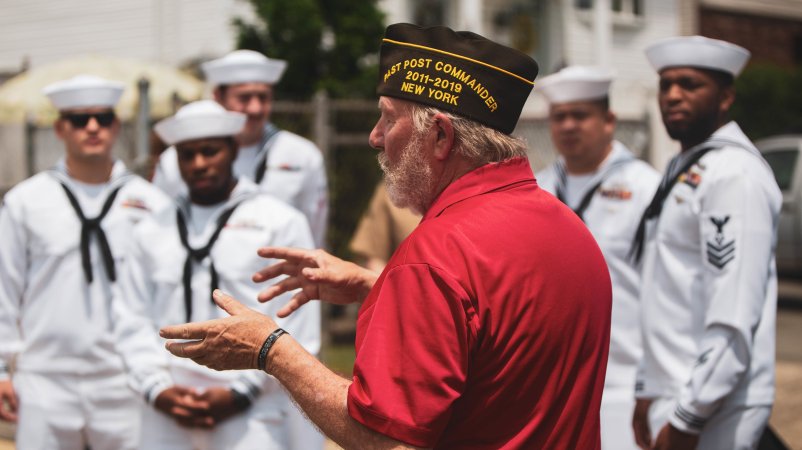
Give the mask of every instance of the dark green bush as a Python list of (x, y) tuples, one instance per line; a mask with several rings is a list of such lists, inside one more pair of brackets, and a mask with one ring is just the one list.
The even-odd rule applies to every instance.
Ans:
[(785, 68), (768, 64), (753, 64), (746, 68), (736, 81), (737, 98), (731, 110), (732, 118), (738, 122), (748, 136), (753, 140), (777, 134), (790, 133), (802, 133), (802, 68)]

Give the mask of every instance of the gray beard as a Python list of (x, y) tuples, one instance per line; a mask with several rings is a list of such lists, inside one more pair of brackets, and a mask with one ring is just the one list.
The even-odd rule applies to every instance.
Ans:
[(419, 156), (421, 140), (420, 136), (416, 132), (401, 152), (398, 162), (392, 167), (385, 151), (378, 155), (379, 165), (384, 174), (385, 182), (388, 195), (393, 204), (400, 208), (408, 208), (419, 214), (423, 214), (428, 209), (432, 202), (435, 182), (431, 167)]

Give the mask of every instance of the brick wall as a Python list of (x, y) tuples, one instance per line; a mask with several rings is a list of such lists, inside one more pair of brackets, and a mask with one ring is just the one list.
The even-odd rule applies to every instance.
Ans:
[(699, 10), (699, 31), (701, 35), (728, 41), (744, 47), (752, 51), (752, 62), (768, 62), (788, 67), (796, 65), (802, 65), (802, 20), (796, 20), (773, 18), (740, 13), (727, 12), (704, 7)]

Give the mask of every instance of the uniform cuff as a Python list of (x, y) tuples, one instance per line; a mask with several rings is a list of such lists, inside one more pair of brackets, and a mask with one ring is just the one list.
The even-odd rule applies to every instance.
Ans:
[(708, 419), (699, 415), (689, 407), (678, 404), (671, 416), (670, 416), (669, 421), (675, 428), (686, 433), (698, 435), (702, 430)]
[(0, 381), (6, 381), (10, 379), (11, 378), (10, 373), (10, 371), (8, 365), (4, 362), (0, 361)]
[(645, 382), (641, 380), (636, 380), (635, 386), (634, 397), (637, 399), (653, 399), (659, 397), (660, 395), (656, 393), (647, 391)]
[(174, 384), (168, 375), (158, 374), (146, 380), (143, 384), (143, 393), (145, 401), (150, 405), (154, 405), (156, 398), (165, 390)]

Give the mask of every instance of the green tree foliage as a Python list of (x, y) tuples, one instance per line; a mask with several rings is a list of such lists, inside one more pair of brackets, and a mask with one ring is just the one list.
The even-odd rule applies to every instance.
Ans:
[(751, 139), (758, 139), (772, 135), (787, 133), (802, 133), (802, 68), (789, 69), (769, 64), (752, 64), (736, 79), (736, 100), (731, 110), (732, 118), (737, 121)]
[(384, 28), (383, 15), (378, 9), (374, 0), (250, 0), (261, 23), (251, 24), (236, 19), (234, 24), (238, 31), (238, 47), (260, 51), (266, 55), (288, 61), (288, 68), (277, 88), (279, 98), (308, 99), (319, 89), (325, 89), (333, 98), (365, 98), (374, 94), (377, 75), (377, 53)]

